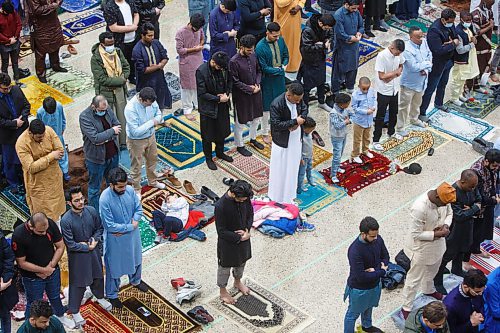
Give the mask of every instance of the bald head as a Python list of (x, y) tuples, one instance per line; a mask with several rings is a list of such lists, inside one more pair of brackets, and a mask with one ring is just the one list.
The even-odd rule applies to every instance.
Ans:
[(44, 213), (40, 212), (32, 215), (29, 220), (29, 226), (32, 232), (38, 235), (45, 235), (49, 226), (48, 218), (47, 217)]
[(476, 172), (470, 169), (465, 169), (467, 170), (462, 171), (460, 180), (458, 183), (459, 187), (463, 190), (467, 192), (473, 191), (476, 187), (478, 183), (478, 177)]

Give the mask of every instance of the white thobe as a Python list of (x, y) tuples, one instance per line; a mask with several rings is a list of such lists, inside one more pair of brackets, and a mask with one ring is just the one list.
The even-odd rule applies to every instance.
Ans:
[[(281, 203), (292, 203), (296, 197), (298, 174), (301, 158), (301, 152), (302, 148), (301, 141), (301, 131), (299, 127), (290, 133), (287, 148), (283, 148), (277, 145), (273, 141), (271, 152), (268, 197), (273, 201)], [(287, 106), (291, 113), (291, 119), (297, 118), (297, 108), (296, 104), (291, 103), (285, 98)]]

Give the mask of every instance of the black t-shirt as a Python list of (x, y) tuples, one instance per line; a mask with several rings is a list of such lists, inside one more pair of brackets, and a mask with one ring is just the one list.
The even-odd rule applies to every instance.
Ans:
[[(25, 257), (27, 262), (43, 267), (47, 266), (53, 257), (55, 250), (54, 244), (62, 240), (62, 235), (58, 227), (53, 220), (48, 219), (49, 227), (46, 234), (42, 236), (36, 234), (30, 230), (27, 222), (15, 228), (12, 237), (12, 248), (16, 257), (16, 258)], [(36, 278), (37, 277), (35, 273), (20, 269), (22, 277)]]

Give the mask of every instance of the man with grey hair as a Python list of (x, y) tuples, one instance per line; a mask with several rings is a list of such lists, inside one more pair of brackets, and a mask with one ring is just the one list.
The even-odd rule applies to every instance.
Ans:
[(84, 145), (85, 163), (89, 174), (88, 191), (88, 195), (89, 205), (99, 211), (99, 201), (100, 189), (103, 178), (107, 178), (109, 171), (118, 166), (119, 158), (119, 149), (118, 136), (121, 131), (121, 125), (112, 109), (109, 106), (105, 96), (98, 95), (93, 98), (91, 105), (80, 114), (79, 121), (80, 127), (83, 137)]

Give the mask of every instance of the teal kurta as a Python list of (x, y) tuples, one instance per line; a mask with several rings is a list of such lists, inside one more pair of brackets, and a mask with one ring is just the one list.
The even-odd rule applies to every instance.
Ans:
[[(263, 107), (264, 111), (270, 111), (270, 105), (273, 100), (280, 95), (285, 92), (285, 72), (283, 67), (287, 65), (289, 60), (289, 56), (288, 49), (283, 38), (281, 36), (276, 43), (269, 43), (266, 38), (261, 39), (258, 43), (255, 50), (262, 72), (261, 88), (263, 99)], [(279, 56), (275, 56), (274, 62), (280, 59), (281, 67), (273, 66), (273, 53), (271, 48), (275, 49)]]

